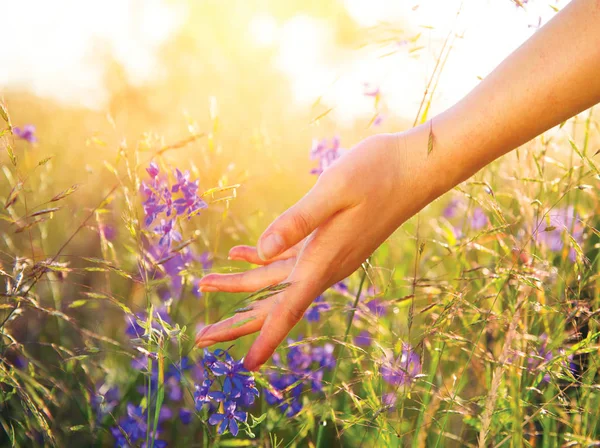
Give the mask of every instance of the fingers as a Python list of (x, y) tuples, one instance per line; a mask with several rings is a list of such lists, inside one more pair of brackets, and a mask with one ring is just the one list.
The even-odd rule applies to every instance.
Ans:
[[(297, 263), (293, 271), (286, 281), (291, 285), (277, 296), (258, 336), (245, 359), (244, 366), (250, 370), (256, 370), (269, 359), (277, 347), (300, 320), (313, 300), (341, 276), (347, 275), (347, 270), (355, 268), (354, 258), (346, 256), (352, 249), (352, 219), (355, 215), (349, 211), (340, 214), (320, 228), (315, 234), (314, 239), (308, 242), (303, 250), (299, 255)], [(350, 260), (348, 266), (339, 260)]]
[(289, 276), (294, 266), (295, 258), (289, 258), (291, 259), (278, 261), (272, 263), (249, 271), (232, 274), (210, 274), (202, 278), (198, 284), (198, 289), (202, 292), (220, 291), (227, 292), (252, 292), (281, 282)]
[(334, 172), (330, 173), (325, 172), (319, 179), (316, 185), (297, 203), (285, 212), (271, 224), (259, 239), (257, 247), (260, 259), (267, 261), (293, 246), (312, 233), (315, 229), (345, 206), (344, 195), (337, 193), (342, 189), (340, 175)]
[(233, 247), (229, 253), (229, 259), (234, 260), (246, 261), (253, 264), (262, 265), (268, 264), (274, 261), (283, 260), (297, 256), (302, 247), (303, 241), (280, 254), (266, 261), (261, 259), (258, 254), (258, 251), (256, 247), (243, 245)]
[(274, 298), (269, 298), (258, 304), (252, 309), (247, 312), (237, 314), (232, 317), (205, 327), (196, 335), (196, 346), (199, 348), (204, 348), (219, 342), (230, 341), (249, 334), (259, 331), (263, 324), (268, 311), (272, 305)]

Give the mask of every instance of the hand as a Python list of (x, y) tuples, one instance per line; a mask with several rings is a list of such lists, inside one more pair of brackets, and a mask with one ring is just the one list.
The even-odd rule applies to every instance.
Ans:
[(199, 281), (200, 290), (208, 291), (250, 292), (284, 281), (290, 285), (280, 293), (265, 300), (252, 303), (251, 308), (232, 317), (204, 328), (197, 336), (196, 342), (199, 347), (206, 347), (217, 342), (229, 341), (254, 332), (261, 331), (245, 359), (245, 368), (255, 370), (268, 360), (278, 346), (301, 319), (313, 300), (329, 287), (353, 273), (396, 228), (438, 195), (431, 186), (435, 183), (423, 166), (430, 164), (427, 158), (427, 132), (418, 127), (406, 133), (377, 135), (364, 140), (337, 161), (321, 175), (309, 193), (272, 223), (260, 238), (257, 247), (239, 246), (232, 248), (229, 255), (232, 260), (243, 260), (262, 266), (248, 272), (232, 274), (210, 274)]

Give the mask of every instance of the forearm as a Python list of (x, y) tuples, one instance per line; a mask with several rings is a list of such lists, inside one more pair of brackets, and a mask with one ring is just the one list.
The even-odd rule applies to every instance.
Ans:
[[(467, 96), (453, 107), (433, 119), (431, 126), (434, 137), (434, 149), (423, 162), (437, 182), (437, 193), (441, 194), (472, 175), (492, 161), (545, 131), (600, 101), (600, 0), (573, 0), (566, 8), (505, 60)], [(416, 131), (424, 140), (429, 132), (429, 122)]]

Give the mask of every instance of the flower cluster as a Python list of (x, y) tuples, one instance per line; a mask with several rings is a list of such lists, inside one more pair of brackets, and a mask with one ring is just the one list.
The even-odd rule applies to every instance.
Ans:
[(327, 139), (320, 140), (314, 140), (310, 153), (310, 160), (319, 160), (319, 167), (311, 170), (311, 174), (320, 175), (339, 158), (343, 155), (343, 151), (340, 147), (340, 141), (338, 137), (334, 137), (329, 145)]
[[(291, 417), (299, 413), (303, 407), (301, 396), (307, 386), (313, 393), (320, 393), (323, 389), (322, 381), (324, 370), (331, 370), (335, 365), (335, 359), (333, 355), (334, 348), (332, 344), (326, 344), (321, 347), (312, 347), (308, 344), (295, 345), (290, 348), (287, 354), (286, 363), (282, 362), (280, 354), (273, 355), (273, 362), (279, 369), (268, 372), (268, 378), (273, 390), (265, 389), (265, 400), (271, 405), (278, 405), (282, 411), (287, 417)], [(295, 343), (292, 339), (287, 341), (291, 344)]]
[(207, 204), (198, 194), (198, 180), (192, 182), (188, 171), (183, 173), (177, 168), (174, 173), (175, 183), (169, 186), (168, 180), (160, 176), (159, 166), (153, 161), (147, 169), (150, 178), (149, 182), (143, 182), (141, 188), (146, 198), (143, 204), (145, 216), (145, 226), (149, 227), (160, 218), (160, 223), (154, 227), (154, 231), (160, 238), (158, 242), (159, 246), (170, 247), (173, 241), (181, 241), (181, 235), (175, 228), (177, 216), (190, 218), (203, 209), (207, 208)]
[(309, 322), (318, 322), (321, 317), (321, 313), (329, 310), (330, 306), (324, 299), (323, 295), (321, 295), (316, 298), (311, 306), (307, 310), (304, 315), (305, 319)]
[(396, 358), (389, 356), (385, 358), (383, 363), (380, 368), (380, 372), (384, 380), (389, 384), (395, 386), (402, 386), (409, 385), (415, 380), (417, 376), (421, 374), (422, 368), (420, 358), (417, 353), (413, 351), (411, 346), (403, 343), (400, 355)]
[[(212, 353), (205, 349), (202, 363), (204, 380), (201, 384), (197, 384), (194, 398), (196, 410), (200, 411), (206, 407), (211, 415), (208, 421), (209, 425), (219, 425), (218, 432), (222, 435), (227, 429), (232, 435), (237, 436), (239, 429), (239, 423), (247, 423), (247, 413), (244, 409), (250, 407), (259, 395), (253, 376), (243, 367), (243, 360), (235, 361), (226, 351), (216, 350)], [(223, 412), (216, 412), (222, 403)]]
[[(111, 433), (115, 439), (115, 447), (123, 448), (127, 448), (138, 442), (145, 440), (148, 435), (147, 413), (145, 409), (140, 406), (136, 406), (130, 403), (127, 406), (127, 416), (122, 417), (116, 426), (111, 427)], [(152, 435), (154, 443), (153, 447), (161, 448), (165, 448), (168, 444), (163, 440), (158, 439), (159, 433), (158, 431)], [(146, 447), (145, 441), (141, 447)]]

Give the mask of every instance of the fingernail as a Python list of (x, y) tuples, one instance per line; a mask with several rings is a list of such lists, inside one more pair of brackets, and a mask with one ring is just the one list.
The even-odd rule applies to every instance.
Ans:
[(201, 292), (215, 292), (219, 291), (219, 289), (215, 287), (211, 286), (202, 286), (202, 285), (198, 287), (198, 290)]
[(277, 255), (283, 251), (285, 243), (280, 235), (276, 233), (272, 233), (259, 243), (258, 252), (260, 258), (265, 261)]
[(217, 341), (211, 340), (206, 340), (204, 341), (196, 342), (196, 347), (202, 349), (217, 343)]

